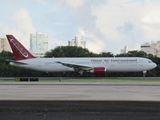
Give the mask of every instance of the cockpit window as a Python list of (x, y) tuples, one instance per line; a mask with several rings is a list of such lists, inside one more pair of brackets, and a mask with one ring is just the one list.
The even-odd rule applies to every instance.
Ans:
[(152, 63), (152, 61), (148, 61), (148, 63)]

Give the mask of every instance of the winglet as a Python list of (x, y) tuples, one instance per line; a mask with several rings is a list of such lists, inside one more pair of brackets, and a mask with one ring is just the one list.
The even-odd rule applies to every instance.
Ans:
[(36, 57), (32, 55), (19, 41), (12, 35), (6, 35), (9, 43), (13, 52), (14, 56), (16, 60), (22, 60), (27, 59), (34, 58)]

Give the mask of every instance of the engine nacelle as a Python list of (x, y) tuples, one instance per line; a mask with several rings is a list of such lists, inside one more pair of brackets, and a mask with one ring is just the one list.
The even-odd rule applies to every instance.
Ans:
[(104, 75), (106, 71), (106, 68), (104, 67), (95, 67), (94, 69), (89, 72), (100, 75)]

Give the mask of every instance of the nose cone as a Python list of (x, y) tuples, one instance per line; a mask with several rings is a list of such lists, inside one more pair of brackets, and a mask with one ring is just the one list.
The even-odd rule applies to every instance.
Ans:
[(153, 63), (153, 68), (157, 67), (157, 64)]

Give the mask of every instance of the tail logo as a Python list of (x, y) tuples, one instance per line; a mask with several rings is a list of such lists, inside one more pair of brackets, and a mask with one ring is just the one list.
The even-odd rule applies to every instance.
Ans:
[(22, 46), (21, 48), (21, 45), (17, 42), (14, 41), (14, 39), (10, 39), (10, 41), (13, 45), (14, 48), (19, 51), (19, 52), (23, 57), (27, 58), (28, 56), (28, 54)]

